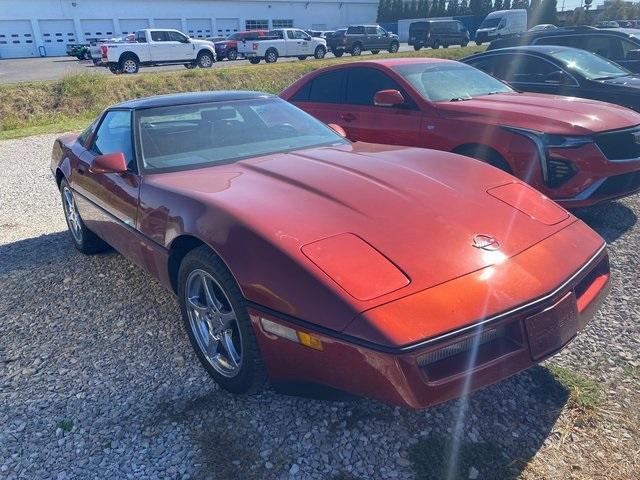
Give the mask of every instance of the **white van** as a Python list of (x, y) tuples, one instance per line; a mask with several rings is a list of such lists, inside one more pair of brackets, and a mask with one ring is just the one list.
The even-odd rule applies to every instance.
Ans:
[(499, 38), (527, 32), (527, 11), (524, 9), (515, 9), (513, 10), (504, 10), (492, 12), (487, 15), (476, 32), (475, 40), (477, 45), (481, 45), (484, 41), (490, 41)]

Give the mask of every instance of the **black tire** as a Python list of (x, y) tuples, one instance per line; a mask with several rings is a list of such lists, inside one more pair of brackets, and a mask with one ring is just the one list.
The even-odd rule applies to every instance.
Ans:
[(117, 75), (122, 73), (119, 69), (118, 67), (111, 65), (113, 66), (109, 66), (109, 68), (110, 72)]
[(314, 58), (319, 60), (324, 58), (326, 54), (326, 48), (322, 45), (318, 45), (315, 50), (314, 53)]
[(238, 53), (236, 49), (231, 49), (227, 52), (227, 56), (226, 56), (228, 60), (233, 61), (237, 60), (238, 56)]
[(448, 42), (447, 44), (446, 42), (442, 44), (442, 47), (446, 49), (447, 48), (449, 47)]
[(278, 51), (274, 48), (269, 48), (265, 53), (265, 62), (268, 63), (273, 63), (277, 62), (279, 56)]
[(481, 41), (476, 40), (475, 42), (477, 46), (481, 46), (483, 42)]
[(335, 57), (339, 58), (343, 56), (345, 52), (343, 49), (332, 49), (332, 53)]
[(85, 51), (83, 55), (83, 59), (86, 60), (91, 60), (91, 53), (89, 51)]
[(378, 54), (379, 54), (380, 50), (371, 50), (371, 54), (375, 55)]
[(261, 58), (257, 57), (250, 57), (249, 60), (251, 64), (259, 64), (261, 60)]
[(504, 158), (497, 152), (489, 147), (479, 145), (476, 146), (465, 148), (455, 152), (456, 153), (476, 159), (493, 166), (510, 174), (514, 174), (511, 168)]
[(466, 42), (461, 43), (461, 47), (467, 47), (469, 43), (469, 41), (464, 41)]
[(307, 59), (307, 56), (298, 56), (297, 58), (302, 61)]
[[(178, 295), (182, 317), (191, 343), (201, 363), (212, 378), (224, 389), (237, 394), (258, 392), (263, 389), (267, 382), (267, 375), (257, 342), (251, 321), (248, 315), (244, 299), (233, 277), (222, 261), (212, 250), (205, 246), (201, 246), (188, 253), (183, 260), (180, 266), (178, 276)], [(185, 295), (187, 279), (193, 270), (201, 270), (212, 276), (221, 287), (236, 315), (236, 321), (238, 328), (236, 339), (240, 339), (241, 350), (240, 355), (241, 360), (238, 372), (232, 377), (224, 376), (214, 368), (200, 348), (190, 324)]]
[(399, 49), (399, 43), (394, 41), (394, 42), (391, 43), (388, 50), (389, 53), (397, 53)]
[(413, 46), (414, 50), (417, 51), (421, 50), (422, 46), (423, 45), (419, 45), (417, 44)]
[(119, 65), (119, 69), (121, 73), (128, 74), (134, 74), (138, 73), (139, 69), (139, 62), (136, 56), (130, 55), (124, 55), (120, 60)]
[(440, 42), (438, 40), (434, 40), (431, 46), (432, 49), (438, 49), (440, 46)]
[(197, 66), (201, 68), (211, 68), (211, 67), (215, 61), (214, 57), (213, 56), (210, 52), (204, 51), (205, 52), (200, 52), (197, 57)]
[(191, 63), (186, 63), (184, 64), (185, 68), (189, 69), (193, 69), (197, 66), (195, 64)]
[[(60, 184), (60, 194), (63, 205), (63, 209), (70, 236), (75, 247), (84, 254), (88, 255), (102, 252), (109, 249), (109, 245), (94, 233), (88, 229), (77, 211), (75, 200), (75, 196), (66, 179), (63, 179)], [(72, 200), (75, 213), (74, 217), (77, 222), (77, 228), (73, 227), (69, 214), (69, 204), (66, 199), (67, 193)]]
[(350, 53), (353, 56), (360, 56), (362, 52), (362, 47), (359, 43), (355, 43), (352, 47)]

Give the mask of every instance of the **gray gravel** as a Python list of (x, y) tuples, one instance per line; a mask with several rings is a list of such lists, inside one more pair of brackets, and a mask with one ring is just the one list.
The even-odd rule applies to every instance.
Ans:
[[(523, 373), (469, 397), (420, 412), (411, 412), (365, 399), (345, 397), (326, 390), (303, 396), (292, 390), (268, 391), (256, 396), (234, 396), (218, 389), (201, 368), (184, 334), (176, 300), (148, 275), (114, 252), (90, 257), (77, 253), (68, 238), (57, 191), (47, 169), (54, 135), (0, 142), (0, 478), (50, 479), (97, 478), (266, 478), (341, 479), (414, 478), (414, 465), (408, 454), (414, 444), (459, 433), (460, 445), (494, 445), (505, 459), (527, 461), (547, 454), (544, 446), (556, 441), (554, 426), (565, 415), (562, 402), (540, 389), (544, 369)], [(639, 233), (636, 216), (640, 210), (639, 196), (579, 213), (610, 242), (614, 275), (613, 292), (602, 311), (581, 336), (551, 361), (584, 373), (606, 385), (607, 399), (621, 409), (638, 408), (627, 400), (625, 383), (610, 380), (624, 377), (629, 368), (640, 366)], [(491, 478), (490, 466), (479, 460), (459, 478)], [(611, 432), (622, 428), (613, 422)]]

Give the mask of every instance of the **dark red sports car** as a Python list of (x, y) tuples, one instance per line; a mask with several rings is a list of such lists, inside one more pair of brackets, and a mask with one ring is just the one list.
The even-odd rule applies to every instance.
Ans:
[(640, 114), (620, 106), (578, 98), (519, 92), (476, 68), (450, 60), (419, 58), (403, 58), (344, 63), (311, 72), (282, 92), (280, 96), (326, 123), (336, 123), (344, 127), (350, 140), (422, 147), (454, 152), (477, 158), (515, 175), (566, 207), (585, 206), (625, 196), (640, 190)]
[(188, 333), (202, 364), (221, 386), (233, 392), (253, 391), (267, 379), (311, 381), (413, 408), (426, 407), (499, 380), (531, 366), (562, 348), (587, 323), (605, 294), (610, 274), (604, 241), (586, 225), (547, 198), (506, 173), (469, 158), (439, 151), (352, 142), (280, 98), (253, 92), (222, 92), (166, 96), (131, 101), (110, 107), (81, 135), (66, 135), (55, 141), (52, 165), (73, 242), (83, 253), (95, 253), (110, 245), (142, 267), (178, 295)]

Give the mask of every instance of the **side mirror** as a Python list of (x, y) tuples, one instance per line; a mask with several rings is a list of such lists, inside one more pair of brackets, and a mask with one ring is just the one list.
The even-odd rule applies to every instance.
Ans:
[(100, 174), (103, 173), (121, 173), (127, 171), (127, 162), (123, 152), (116, 152), (107, 154), (99, 155), (94, 159), (90, 167), (91, 172)]
[(640, 60), (640, 49), (635, 49), (633, 50), (629, 50), (626, 54), (625, 59), (628, 60)]
[(567, 85), (573, 83), (572, 78), (565, 72), (561, 70), (557, 70), (548, 74), (545, 78), (544, 82), (548, 84)]
[(402, 105), (405, 103), (405, 99), (400, 91), (393, 89), (383, 90), (377, 92), (374, 96), (374, 102), (375, 106), (388, 107), (392, 107)]
[(347, 134), (345, 130), (339, 125), (331, 123), (332, 124), (328, 124), (329, 129), (330, 128), (336, 133), (343, 138), (347, 138)]

